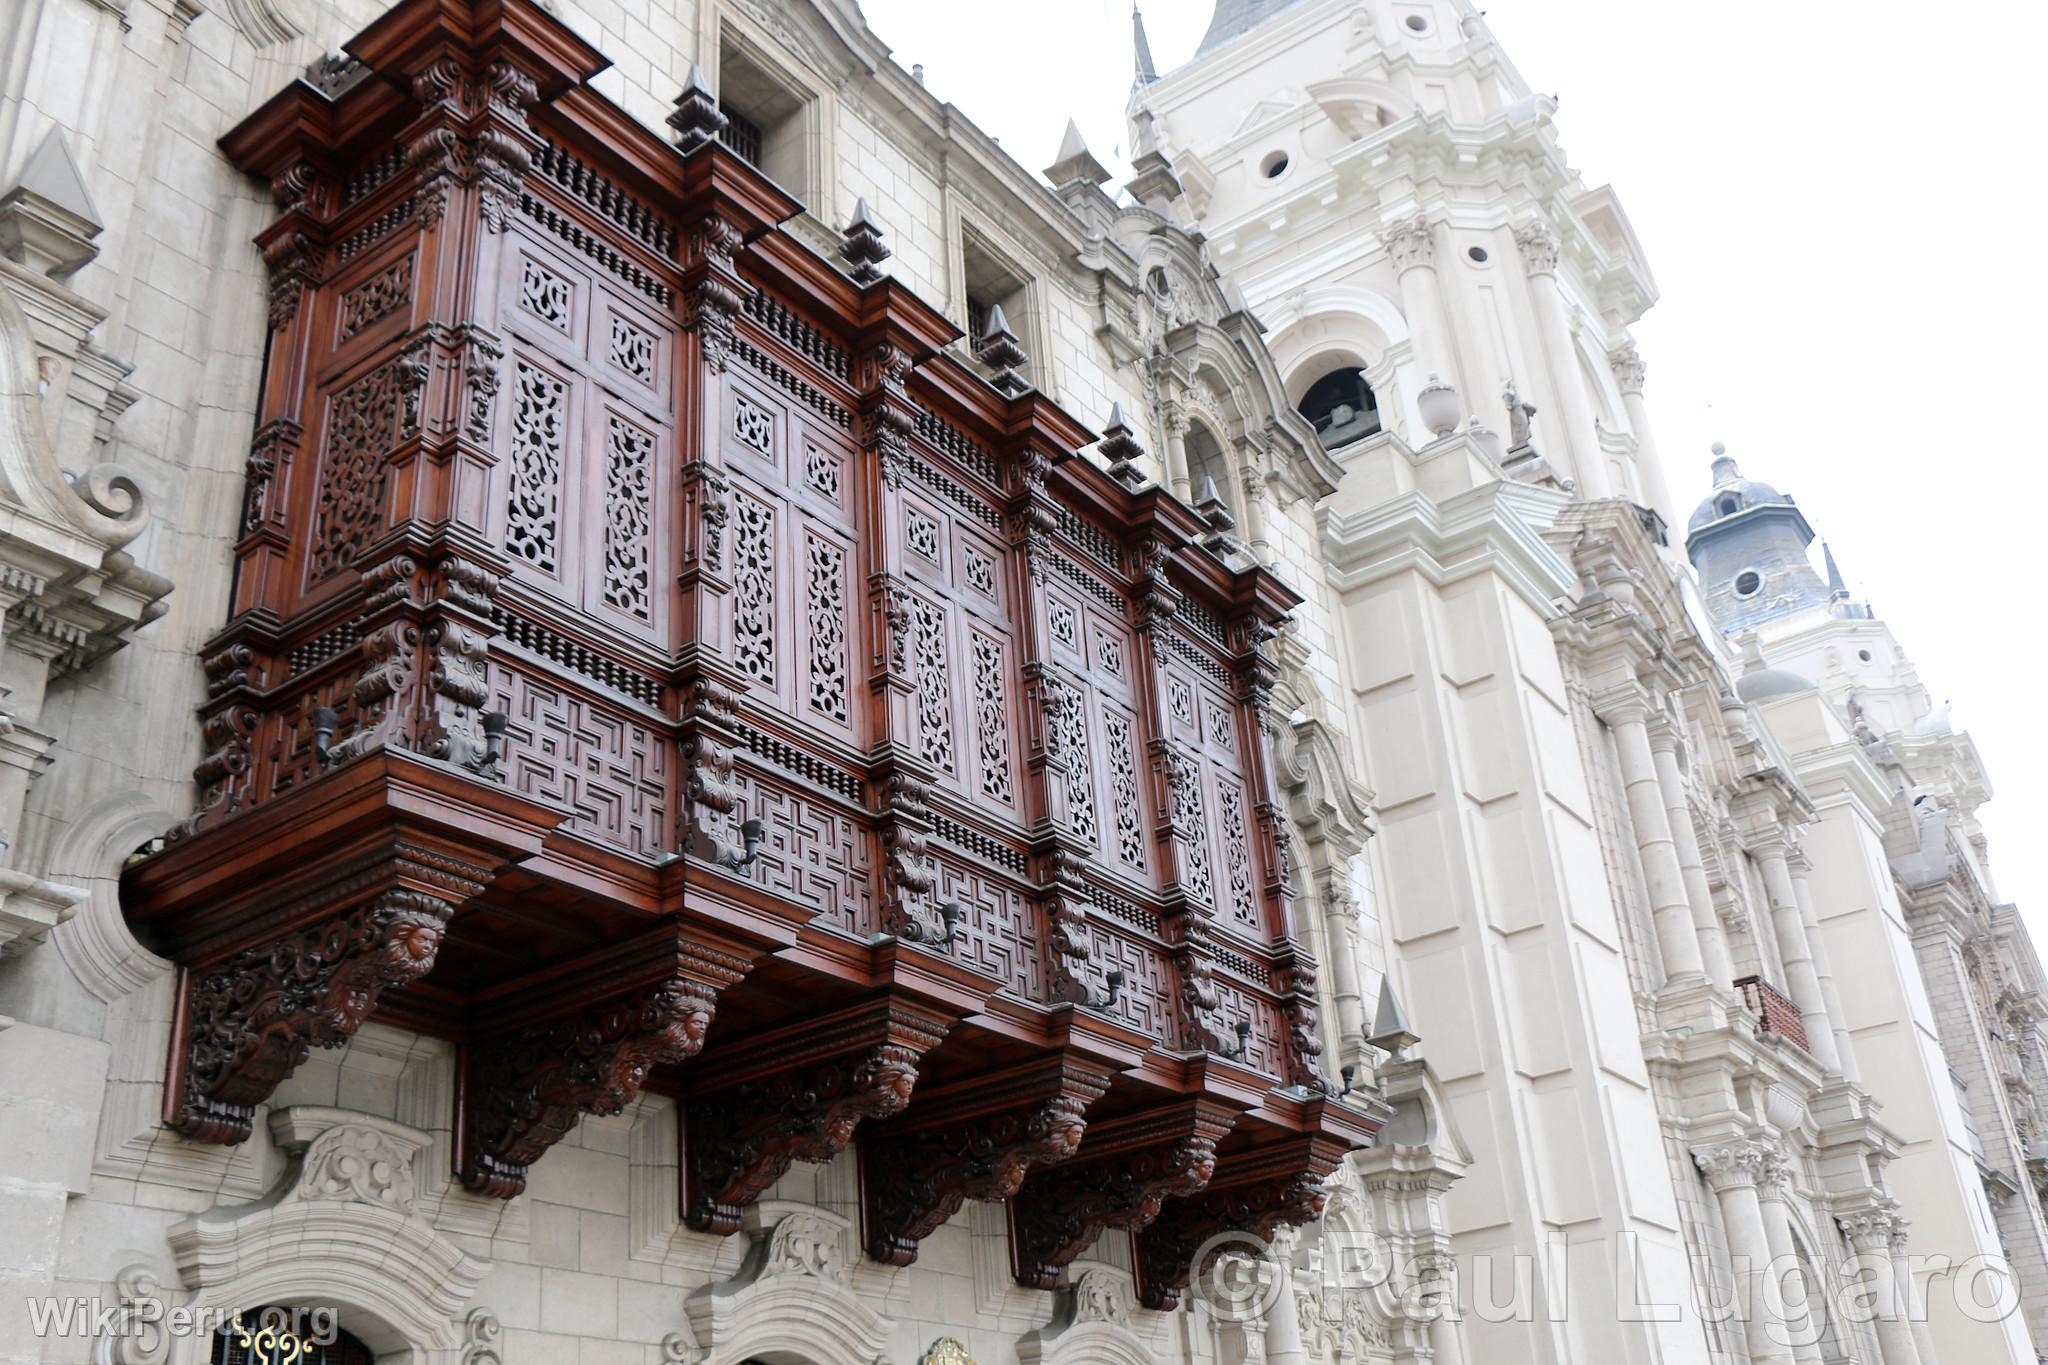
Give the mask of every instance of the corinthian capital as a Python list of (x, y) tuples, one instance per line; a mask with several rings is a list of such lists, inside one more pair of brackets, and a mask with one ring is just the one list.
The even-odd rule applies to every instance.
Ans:
[(1417, 267), (1434, 267), (1434, 243), (1429, 223), (1423, 214), (1419, 212), (1411, 217), (1398, 220), (1384, 227), (1379, 236), (1388, 250), (1400, 274)]
[(1527, 272), (1533, 276), (1555, 273), (1559, 255), (1559, 245), (1555, 237), (1542, 222), (1532, 222), (1517, 229), (1514, 235), (1516, 244), (1522, 254)]
[(1718, 1193), (1729, 1190), (1756, 1186), (1762, 1174), (1766, 1151), (1754, 1143), (1743, 1140), (1694, 1148), (1692, 1153), (1695, 1163), (1713, 1190)]
[(1610, 351), (1607, 358), (1618, 385), (1624, 395), (1640, 395), (1643, 391), (1647, 366), (1632, 341)]

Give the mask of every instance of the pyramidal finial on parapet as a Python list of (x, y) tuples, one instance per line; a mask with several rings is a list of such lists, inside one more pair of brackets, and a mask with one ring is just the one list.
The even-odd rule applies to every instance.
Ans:
[(66, 279), (98, 254), (91, 241), (103, 230), (99, 215), (78, 168), (59, 130), (52, 127), (24, 166), (17, 181), (0, 196), (0, 255), (56, 280)]
[(988, 382), (1007, 397), (1015, 397), (1029, 390), (1031, 386), (1018, 372), (1018, 367), (1028, 363), (1029, 358), (1010, 329), (1000, 304), (991, 305), (981, 336), (974, 341), (974, 355), (991, 370)]
[(842, 236), (838, 254), (850, 265), (850, 275), (855, 283), (865, 286), (883, 278), (879, 265), (893, 254), (883, 241), (884, 231), (873, 220), (866, 199), (858, 197), (855, 207)]
[(1208, 524), (1212, 531), (1228, 531), (1234, 527), (1234, 518), (1216, 486), (1213, 476), (1205, 475), (1196, 504), (1196, 510)]
[(1043, 171), (1049, 183), (1058, 188), (1077, 183), (1099, 185), (1110, 179), (1110, 174), (1090, 152), (1076, 122), (1070, 116), (1054, 163)]
[(726, 131), (728, 120), (721, 110), (700, 66), (692, 63), (667, 123), (675, 131), (678, 148), (688, 154), (717, 139)]
[(1413, 1046), (1420, 1041), (1420, 1036), (1413, 1031), (1394, 992), (1391, 973), (1382, 976), (1372, 1035), (1366, 1041), (1372, 1046), (1387, 1052), (1391, 1059), (1399, 1060), (1407, 1048)]
[(1144, 485), (1145, 475), (1136, 462), (1145, 452), (1126, 420), (1119, 402), (1114, 402), (1098, 449), (1108, 464), (1108, 472), (1122, 484), (1134, 490)]

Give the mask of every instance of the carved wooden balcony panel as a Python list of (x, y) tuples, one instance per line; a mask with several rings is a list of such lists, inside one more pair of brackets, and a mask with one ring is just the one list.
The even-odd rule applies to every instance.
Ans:
[[(1264, 640), (1297, 599), (1265, 571), (1234, 569), (1201, 547), (1195, 513), (1075, 455), (1093, 435), (1038, 392), (997, 391), (942, 350), (958, 331), (892, 279), (858, 285), (777, 229), (799, 207), (715, 139), (716, 108), (686, 93), (673, 119), (680, 147), (633, 122), (585, 84), (606, 62), (530, 1), (406, 0), (347, 45), (375, 74), (334, 99), (296, 83), (223, 140), (232, 159), (271, 180), (281, 214), (258, 240), (270, 269), (272, 335), (229, 620), (207, 648), (198, 812), (125, 883), (130, 921), (185, 969), (166, 1120), (194, 1138), (234, 1142), (308, 1047), (340, 1044), (370, 1013), (465, 1042), (457, 1163), (470, 1188), (507, 1197), (581, 1114), (614, 1112), (650, 1083), (681, 1097), (689, 1221), (723, 1233), (792, 1160), (826, 1160), (875, 1123), (893, 1173), (870, 1201), (869, 1247), (899, 1265), (964, 1198), (1009, 1199), (1092, 1147), (1084, 1134), (1099, 1109), (1141, 1167), (1165, 1158), (1129, 1135), (1177, 1125), (1264, 1171), (1303, 1141), (1362, 1143), (1375, 1121), (1321, 1098), (1312, 962), (1292, 938), (1285, 829), (1270, 792)], [(1046, 1282), (1077, 1233), (1040, 1231), (1030, 1282)], [(1201, 1163), (1159, 1186), (1176, 1198), (1196, 1191)]]

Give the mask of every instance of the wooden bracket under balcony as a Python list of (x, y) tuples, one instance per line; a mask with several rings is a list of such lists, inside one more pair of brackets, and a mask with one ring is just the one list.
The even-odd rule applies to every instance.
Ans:
[(912, 997), (894, 992), (823, 1017), (807, 1019), (752, 1035), (702, 1058), (693, 1070), (688, 1097), (680, 1107), (683, 1153), (682, 1217), (691, 1227), (723, 1236), (739, 1230), (743, 1210), (758, 1200), (796, 1161), (825, 1162), (846, 1148), (861, 1122), (900, 1113), (909, 1102), (921, 1060), (943, 1037), (958, 1017)]
[(864, 1137), (860, 1146), (864, 1239), (868, 1254), (877, 1261), (902, 1267), (915, 1261), (919, 1243), (957, 1213), (966, 1200), (1003, 1201), (1014, 1195), (1032, 1170), (1056, 1165), (1072, 1157), (1081, 1145), (1088, 1109), (1108, 1088), (1117, 1069), (1103, 1061), (1066, 1050), (998, 1074), (976, 1076), (920, 1095), (911, 1111)]
[(679, 1063), (700, 1051), (721, 991), (742, 979), (752, 961), (740, 944), (716, 940), (677, 916), (636, 937), (496, 985), (474, 1002), (478, 1020), (465, 1054), (459, 1106), (458, 1175), (471, 1192), (507, 1199), (524, 1191), (527, 1168), (587, 1114), (616, 1115), (641, 1091), (655, 1065)]
[(346, 1043), (387, 992), (415, 981), (433, 969), (450, 918), (509, 862), (537, 849), (562, 812), (449, 765), (387, 751), (363, 759), (133, 867), (123, 884), (128, 913), (138, 932), (182, 967), (164, 1112), (167, 1125), (195, 1140), (233, 1144), (249, 1137), (255, 1110), (314, 1048)]
[(1010, 1204), (1010, 1237), (1015, 1279), (1027, 1288), (1052, 1289), (1062, 1270), (1091, 1245), (1105, 1228), (1139, 1230), (1156, 1218), (1168, 1197), (1191, 1195), (1206, 1187), (1214, 1170), (1217, 1147), (1239, 1117), (1236, 1109), (1207, 1098), (1187, 1097), (1090, 1126), (1074, 1159), (1029, 1176)]
[(1136, 1238), (1139, 1295), (1145, 1307), (1165, 1312), (1175, 1306), (1183, 1289), (1218, 1256), (1231, 1249), (1260, 1251), (1280, 1226), (1304, 1224), (1321, 1213), (1327, 1191), (1323, 1183), (1354, 1144), (1323, 1133), (1309, 1133), (1238, 1150), (1218, 1160), (1208, 1185), (1198, 1192), (1173, 1196)]

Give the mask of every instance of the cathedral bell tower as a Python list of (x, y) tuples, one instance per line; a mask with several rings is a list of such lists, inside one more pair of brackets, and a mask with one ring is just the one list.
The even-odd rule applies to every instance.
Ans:
[(1833, 594), (1808, 561), (1807, 550), (1815, 533), (1792, 497), (1764, 482), (1743, 478), (1734, 460), (1716, 443), (1712, 488), (1689, 519), (1686, 549), (1698, 575), (1703, 598), (1714, 624), (1727, 634), (1751, 629), (1765, 622), (1831, 603)]

